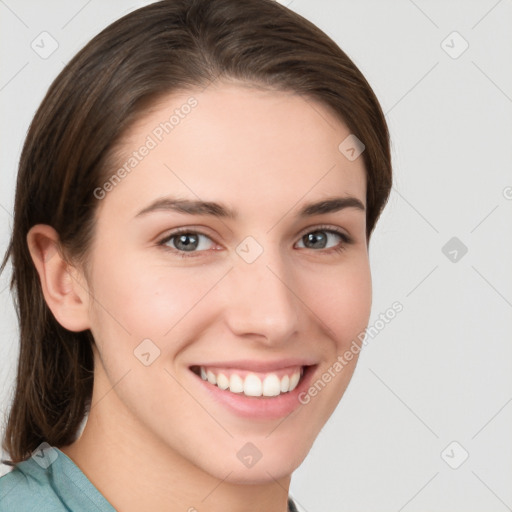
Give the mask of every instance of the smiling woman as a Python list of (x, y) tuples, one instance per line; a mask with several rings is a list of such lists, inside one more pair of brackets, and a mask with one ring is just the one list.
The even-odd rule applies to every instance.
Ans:
[[(357, 363), (357, 354), (337, 373), (331, 368), (367, 327), (371, 308), (370, 237), (390, 192), (391, 170), (388, 133), (383, 113), (368, 83), (343, 51), (313, 24), (271, 0), (168, 0), (136, 10), (103, 30), (68, 64), (50, 88), (30, 127), (20, 162), (12, 239), (3, 264), (11, 257), (20, 323), (20, 357), (15, 394), (3, 445), (15, 469), (1, 479), (1, 511), (29, 511), (43, 499), (56, 510), (183, 510), (283, 512), (296, 509), (288, 494), (291, 477), (344, 394)], [(329, 373), (329, 383), (307, 401), (302, 399), (312, 384)]]

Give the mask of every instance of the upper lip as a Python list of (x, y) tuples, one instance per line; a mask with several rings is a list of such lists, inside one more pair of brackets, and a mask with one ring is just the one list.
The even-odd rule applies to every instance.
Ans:
[(235, 361), (219, 361), (195, 364), (191, 366), (201, 366), (206, 368), (211, 367), (215, 367), (229, 369), (237, 369), (265, 373), (292, 367), (310, 366), (316, 364), (316, 362), (310, 359), (299, 358), (288, 358), (272, 361), (259, 361), (252, 359), (237, 360)]

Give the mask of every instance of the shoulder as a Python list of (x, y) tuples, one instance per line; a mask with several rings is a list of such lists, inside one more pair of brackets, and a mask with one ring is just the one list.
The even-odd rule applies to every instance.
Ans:
[(53, 489), (51, 484), (49, 472), (40, 467), (32, 458), (30, 458), (20, 463), (11, 471), (0, 478), (0, 512), (64, 512), (66, 509)]
[(76, 464), (64, 453), (56, 447), (53, 447), (43, 442), (33, 453), (31, 457), (20, 463), (9, 473), (0, 478), (0, 512), (115, 512), (114, 508), (94, 486)]

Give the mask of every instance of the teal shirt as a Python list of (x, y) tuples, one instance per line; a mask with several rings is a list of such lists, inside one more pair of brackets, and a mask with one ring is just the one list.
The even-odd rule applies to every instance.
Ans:
[(94, 486), (70, 458), (57, 448), (48, 445), (41, 451), (35, 452), (33, 456), (17, 465), (13, 470), (0, 478), (0, 512), (116, 512), (113, 507)]
[[(0, 512), (117, 512), (113, 507), (94, 486), (70, 458), (57, 448), (50, 446), (46, 444), (28, 459), (20, 463), (10, 472), (0, 478)], [(289, 503), (289, 512), (297, 511), (294, 504), (290, 498)]]

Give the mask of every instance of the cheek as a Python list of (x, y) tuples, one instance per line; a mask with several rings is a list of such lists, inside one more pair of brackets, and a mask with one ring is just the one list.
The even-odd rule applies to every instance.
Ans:
[(328, 269), (321, 277), (317, 276), (308, 286), (317, 293), (309, 292), (314, 310), (328, 331), (327, 336), (335, 339), (337, 354), (341, 353), (367, 326), (371, 310), (372, 293), (371, 275), (368, 258), (362, 254), (359, 258), (355, 258), (344, 266)]
[(367, 326), (371, 310), (372, 294), (371, 275), (367, 253), (361, 252), (358, 256), (338, 267), (326, 270), (323, 274), (308, 282), (310, 290), (317, 290), (317, 293), (308, 293), (313, 305), (312, 309), (324, 328), (325, 336), (322, 340), (323, 358), (316, 379), (312, 381), (301, 401), (305, 406), (301, 414), (305, 414), (307, 418), (316, 418), (311, 423), (309, 442), (312, 443), (318, 432), (331, 415), (341, 399), (351, 379), (357, 363), (364, 332)]
[(150, 264), (141, 257), (136, 256), (120, 259), (106, 253), (96, 264), (94, 274), (94, 284), (96, 325), (103, 327), (110, 325), (120, 334), (130, 333), (132, 339), (161, 338), (167, 334), (190, 312), (218, 279), (217, 272), (202, 272), (189, 268)]

